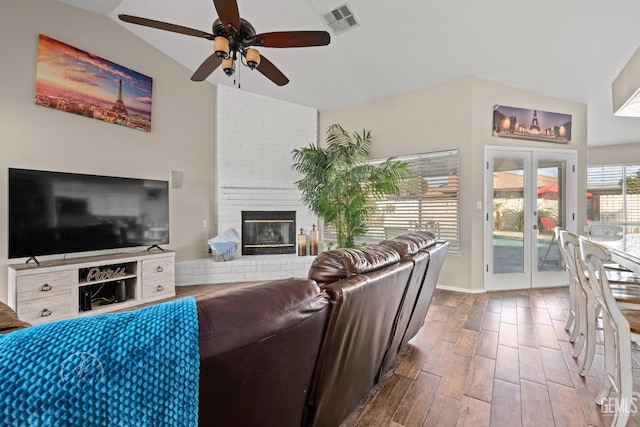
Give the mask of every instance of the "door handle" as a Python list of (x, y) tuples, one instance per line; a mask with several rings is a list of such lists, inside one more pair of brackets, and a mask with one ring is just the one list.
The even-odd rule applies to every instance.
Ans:
[(540, 229), (539, 228), (538, 225), (533, 225), (533, 229), (536, 230)]

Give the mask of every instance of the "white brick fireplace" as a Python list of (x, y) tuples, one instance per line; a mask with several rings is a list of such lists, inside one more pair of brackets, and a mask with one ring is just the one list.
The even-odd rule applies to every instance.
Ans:
[[(308, 232), (317, 219), (300, 203), (300, 194), (294, 183), (300, 178), (292, 169), (292, 150), (317, 142), (317, 111), (311, 108), (253, 94), (238, 89), (220, 85), (217, 90), (216, 137), (217, 154), (216, 171), (218, 185), (217, 206), (219, 233), (230, 227), (241, 233), (241, 214), (242, 210), (277, 211), (296, 211), (297, 231), (301, 228)], [(215, 263), (211, 259), (188, 261), (176, 264), (176, 280), (178, 285), (202, 283), (228, 282), (306, 276), (312, 257), (301, 257), (288, 255), (241, 256), (239, 251), (232, 261)]]

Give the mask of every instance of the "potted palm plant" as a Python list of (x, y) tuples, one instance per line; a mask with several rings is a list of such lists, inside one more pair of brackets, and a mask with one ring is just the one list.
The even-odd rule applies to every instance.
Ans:
[(326, 144), (324, 148), (314, 144), (293, 151), (294, 164), (292, 168), (303, 176), (296, 184), (302, 195), (302, 201), (311, 211), (326, 223), (333, 225), (336, 231), (338, 247), (354, 247), (356, 238), (364, 235), (367, 230), (367, 221), (376, 209), (370, 201), (387, 195), (399, 193), (399, 184), (411, 174), (408, 163), (396, 161), (391, 158), (379, 165), (370, 165), (371, 132), (367, 130), (350, 134), (338, 124), (333, 124), (327, 129)]

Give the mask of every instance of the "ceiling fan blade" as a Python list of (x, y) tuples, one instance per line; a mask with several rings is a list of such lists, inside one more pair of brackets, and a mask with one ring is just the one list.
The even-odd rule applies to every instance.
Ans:
[(214, 52), (204, 61), (194, 73), (191, 78), (192, 81), (203, 81), (222, 63), (222, 59), (218, 57)]
[(245, 42), (250, 45), (279, 48), (299, 47), (320, 46), (328, 45), (330, 42), (330, 36), (328, 32), (324, 31), (284, 31), (280, 32), (273, 32), (258, 34), (248, 38)]
[(257, 69), (260, 72), (274, 83), (279, 86), (283, 86), (287, 84), (289, 80), (277, 67), (261, 54), (260, 63)]
[(238, 31), (240, 30), (240, 18), (238, 6), (236, 0), (213, 0), (214, 6), (216, 10), (221, 21), (226, 30), (230, 24)]
[(212, 34), (202, 31), (178, 25), (155, 20), (123, 14), (118, 15), (119, 19), (125, 22), (131, 23), (148, 27), (169, 31), (192, 36), (205, 38), (211, 40), (215, 39)]

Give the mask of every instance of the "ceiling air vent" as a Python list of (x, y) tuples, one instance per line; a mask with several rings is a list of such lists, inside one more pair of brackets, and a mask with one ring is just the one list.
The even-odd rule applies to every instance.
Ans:
[(340, 34), (359, 25), (354, 16), (348, 5), (346, 3), (325, 14), (324, 16), (330, 26), (333, 30), (335, 34)]

